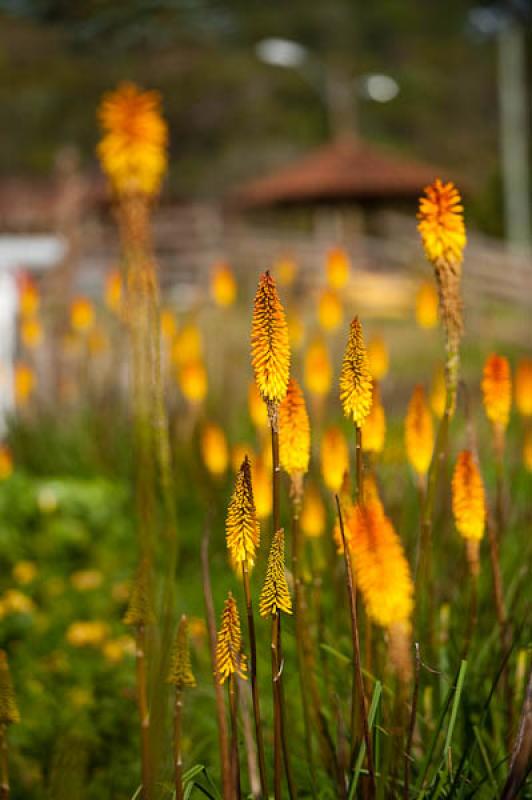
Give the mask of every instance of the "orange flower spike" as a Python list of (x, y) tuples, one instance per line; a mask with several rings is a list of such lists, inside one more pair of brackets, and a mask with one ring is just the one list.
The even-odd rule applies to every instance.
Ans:
[(304, 374), (305, 384), (311, 394), (320, 397), (325, 396), (330, 390), (332, 378), (332, 368), (327, 348), (325, 344), (321, 339), (317, 339), (309, 345), (305, 355), (304, 364)]
[(356, 316), (351, 323), (349, 337), (344, 356), (340, 377), (340, 396), (345, 416), (352, 419), (357, 427), (362, 426), (371, 409), (372, 395), (372, 382), (367, 354), (364, 344), (361, 325)]
[(42, 342), (43, 336), (43, 331), (41, 323), (38, 317), (26, 317), (21, 320), (20, 331), (21, 340), (24, 346), (29, 349), (37, 349)]
[(237, 291), (237, 284), (231, 267), (226, 262), (222, 262), (215, 265), (211, 279), (211, 294), (215, 302), (219, 307), (224, 308), (233, 305), (236, 299)]
[(84, 297), (78, 297), (72, 302), (70, 310), (71, 327), (78, 333), (84, 334), (91, 330), (95, 322), (95, 314), (94, 307), (91, 301)]
[(518, 363), (515, 376), (515, 402), (518, 412), (525, 417), (532, 417), (532, 358), (523, 358)]
[(482, 381), (482, 387), (484, 406), (487, 417), (494, 425), (503, 430), (508, 426), (512, 399), (512, 391), (510, 366), (507, 358), (492, 353), (485, 362)]
[(381, 380), (388, 374), (389, 368), (389, 355), (387, 346), (382, 336), (375, 336), (370, 339), (367, 348), (368, 359), (371, 374), (374, 380)]
[(139, 193), (151, 196), (157, 194), (167, 166), (167, 148), (168, 130), (160, 110), (160, 95), (153, 91), (143, 91), (131, 83), (123, 83), (117, 90), (105, 94), (98, 111), (99, 120), (103, 131), (103, 136), (98, 147), (98, 154), (103, 168), (116, 192), (120, 194)]
[(321, 294), (318, 301), (318, 320), (320, 325), (324, 331), (331, 332), (335, 331), (341, 326), (343, 319), (343, 310), (341, 302), (336, 292), (330, 289), (325, 289)]
[(178, 371), (178, 380), (179, 386), (183, 394), (187, 401), (193, 404), (200, 403), (204, 400), (207, 393), (208, 385), (207, 373), (203, 362), (199, 359), (195, 359), (182, 365)]
[(420, 286), (416, 294), (416, 321), (418, 326), (423, 329), (430, 329), (435, 328), (438, 324), (439, 313), (438, 310), (438, 295), (435, 287), (433, 283), (425, 280)]
[(410, 464), (418, 475), (425, 476), (429, 468), (433, 452), (434, 440), (432, 416), (425, 397), (425, 392), (422, 386), (418, 385), (414, 390), (408, 408), (405, 425), (405, 441), (407, 456)]
[(466, 235), (463, 214), (463, 206), (459, 191), (452, 182), (444, 183), (438, 178), (430, 185), (425, 188), (425, 196), (420, 198), (418, 217), (418, 228), (427, 258), (432, 264), (440, 266), (458, 267), (462, 263), (464, 249), (466, 244)]
[(257, 517), (253, 493), (250, 462), (246, 455), (238, 473), (233, 494), (228, 509), (226, 521), (226, 541), (233, 562), (241, 562), (248, 561), (250, 565), (254, 564), (256, 552), (260, 543), (260, 529)]
[(40, 295), (39, 290), (33, 279), (28, 275), (23, 275), (19, 281), (19, 309), (20, 315), (24, 318), (30, 318), (35, 316), (39, 310), (40, 302)]
[(342, 430), (338, 427), (333, 426), (327, 429), (324, 433), (322, 438), (320, 452), (321, 472), (325, 484), (333, 493), (337, 493), (341, 487), (345, 474), (348, 470), (349, 462), (349, 451), (347, 442)]
[(337, 290), (345, 288), (348, 282), (351, 267), (349, 257), (346, 251), (340, 247), (334, 247), (327, 252), (326, 261), (326, 270), (327, 282), (331, 288)]
[(15, 364), (14, 379), (14, 392), (17, 405), (24, 406), (29, 400), (35, 390), (37, 381), (35, 373), (29, 365), (22, 362)]
[(477, 465), (471, 452), (464, 449), (458, 456), (452, 479), (452, 508), (457, 530), (464, 539), (480, 540), (484, 533), (486, 509), (484, 489), (482, 479)]
[(0, 444), (0, 481), (5, 480), (10, 477), (13, 472), (14, 467), (12, 454), (8, 446), (4, 444)]
[(217, 425), (209, 422), (203, 429), (201, 439), (201, 452), (204, 464), (209, 472), (216, 477), (222, 476), (227, 470), (229, 459), (228, 447), (225, 435), (222, 429)]
[(261, 274), (255, 298), (251, 335), (252, 363), (258, 388), (265, 402), (275, 405), (281, 402), (286, 395), (289, 377), (290, 363), (290, 355), (288, 331), (284, 310), (279, 298), (275, 283), (269, 272)]
[(287, 393), (279, 408), (279, 446), (281, 467), (292, 477), (305, 474), (308, 470), (310, 455), (310, 424), (303, 394), (298, 382), (293, 377), (289, 380)]
[(325, 507), (322, 498), (318, 489), (314, 483), (309, 483), (305, 489), (300, 519), (301, 529), (305, 536), (309, 538), (318, 538), (323, 535), (325, 528), (326, 516)]
[(381, 453), (384, 448), (385, 437), (386, 433), (386, 419), (384, 409), (381, 402), (378, 384), (374, 380), (373, 385), (371, 410), (364, 423), (362, 428), (363, 432), (362, 442), (363, 450), (367, 452)]

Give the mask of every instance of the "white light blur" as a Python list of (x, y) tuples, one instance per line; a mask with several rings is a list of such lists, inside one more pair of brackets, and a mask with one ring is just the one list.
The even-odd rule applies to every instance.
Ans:
[(397, 81), (390, 76), (382, 74), (372, 74), (364, 76), (361, 80), (364, 94), (371, 100), (381, 103), (386, 103), (391, 101), (398, 95), (400, 90)]
[(307, 49), (302, 45), (296, 42), (290, 40), (279, 38), (267, 38), (258, 42), (255, 47), (255, 51), (259, 59), (268, 64), (288, 68), (296, 68), (301, 66), (307, 59)]

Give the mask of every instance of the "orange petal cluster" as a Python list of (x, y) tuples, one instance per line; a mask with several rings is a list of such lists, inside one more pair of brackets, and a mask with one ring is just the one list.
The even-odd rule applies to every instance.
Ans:
[(511, 372), (508, 358), (493, 353), (487, 359), (484, 366), (482, 382), (482, 389), (485, 412), (491, 422), (504, 430), (508, 425), (511, 407), (512, 397)]
[(261, 275), (255, 297), (251, 335), (252, 363), (258, 388), (264, 400), (276, 404), (282, 401), (286, 394), (289, 377), (290, 363), (290, 355), (288, 331), (284, 310), (279, 298), (275, 282), (268, 271)]
[(420, 198), (418, 217), (418, 228), (427, 258), (433, 265), (455, 267), (461, 264), (466, 241), (466, 235), (463, 214), (463, 206), (459, 191), (452, 182), (444, 183), (438, 177), (433, 183), (425, 188), (425, 195)]
[(371, 409), (372, 393), (372, 381), (367, 354), (364, 344), (361, 325), (359, 320), (356, 316), (351, 323), (349, 336), (343, 360), (340, 378), (340, 396), (345, 416), (352, 419), (356, 426), (362, 426)]
[(458, 531), (464, 539), (480, 540), (484, 533), (486, 510), (484, 489), (481, 475), (472, 453), (465, 449), (458, 456), (452, 479), (452, 506), (456, 527)]
[(408, 460), (415, 471), (421, 476), (426, 474), (430, 465), (433, 451), (434, 440), (432, 416), (426, 400), (425, 391), (422, 385), (417, 385), (414, 390), (408, 408), (405, 424), (405, 443)]

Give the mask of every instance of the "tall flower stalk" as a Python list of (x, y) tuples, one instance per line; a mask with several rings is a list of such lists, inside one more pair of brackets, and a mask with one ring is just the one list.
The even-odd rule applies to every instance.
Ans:
[(183, 764), (181, 744), (182, 720), (184, 689), (196, 687), (196, 680), (191, 665), (188, 638), (188, 625), (187, 618), (183, 614), (179, 624), (173, 652), (167, 681), (175, 687), (174, 724), (174, 759), (175, 793), (176, 800), (183, 800), (183, 780), (182, 776)]

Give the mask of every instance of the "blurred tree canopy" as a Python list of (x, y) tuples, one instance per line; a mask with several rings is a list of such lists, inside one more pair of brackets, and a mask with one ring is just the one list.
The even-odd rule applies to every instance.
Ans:
[(473, 4), (467, 0), (448, 0), (444, 3), (421, 3), (417, 0), (330, 0), (326, 3), (237, 0), (1, 0), (0, 31), (0, 172), (49, 172), (59, 146), (76, 143), (86, 165), (94, 164), (94, 148), (98, 134), (94, 114), (100, 95), (121, 80), (130, 79), (161, 90), (171, 130), (172, 169), (168, 189), (177, 194), (211, 195), (327, 138), (327, 112), (313, 84), (298, 71), (260, 63), (253, 47), (264, 37), (287, 37), (306, 46), (315, 60), (352, 77), (366, 73), (387, 73), (400, 84), (400, 95), (386, 105), (361, 98), (357, 103), (357, 127), (362, 136), (442, 167), (487, 194), (481, 201), (483, 224), (489, 228), (497, 224), (497, 203), (492, 196), (497, 186), (496, 50), (493, 40), (481, 41), (474, 36), (467, 18)]

